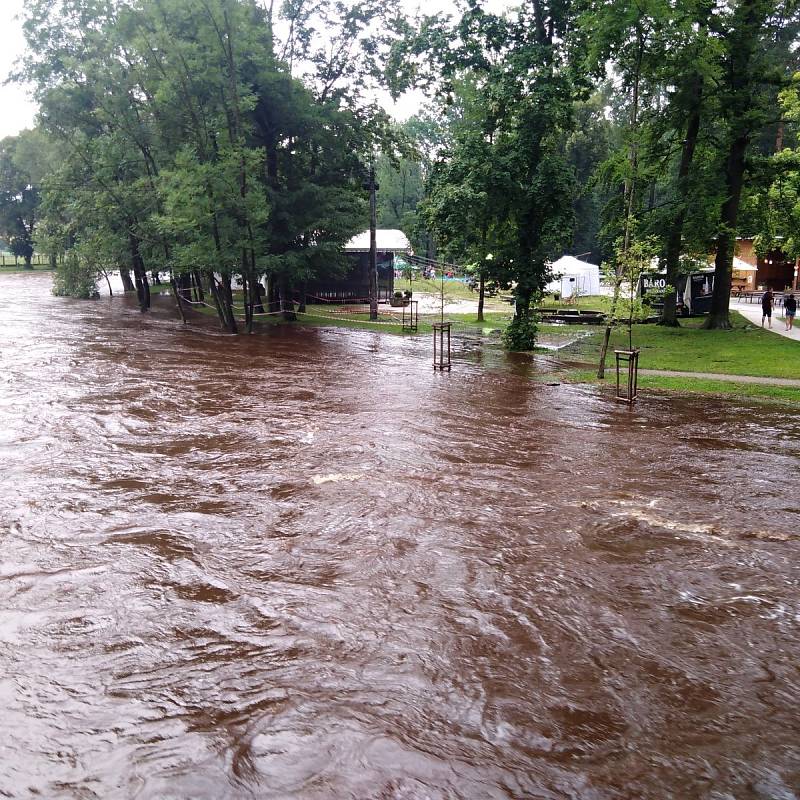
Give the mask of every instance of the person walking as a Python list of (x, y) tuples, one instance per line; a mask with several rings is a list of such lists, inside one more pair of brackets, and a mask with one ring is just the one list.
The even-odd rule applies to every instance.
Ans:
[(797, 302), (793, 293), (788, 295), (788, 296), (784, 302), (784, 307), (786, 326), (787, 331), (792, 330), (797, 307)]
[(769, 321), (769, 328), (772, 327), (771, 322), (773, 302), (773, 294), (771, 288), (768, 288), (764, 293), (761, 300), (762, 308), (762, 327), (764, 327), (764, 321), (768, 319)]

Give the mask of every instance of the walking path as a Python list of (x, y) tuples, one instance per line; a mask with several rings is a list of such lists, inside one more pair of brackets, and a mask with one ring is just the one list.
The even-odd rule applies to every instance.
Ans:
[[(783, 307), (779, 308), (773, 308), (772, 328), (765, 327), (765, 329), (796, 341), (800, 341), (800, 329), (796, 318), (794, 328), (790, 331), (785, 331), (785, 322), (783, 316)], [(762, 314), (760, 303), (745, 303), (738, 301), (730, 303), (730, 309), (739, 313), (756, 326), (761, 326)]]
[(728, 382), (782, 386), (800, 388), (800, 379), (789, 379), (783, 378), (725, 374), (719, 373), (689, 372), (669, 370), (639, 369), (639, 375), (691, 378), (713, 380)]

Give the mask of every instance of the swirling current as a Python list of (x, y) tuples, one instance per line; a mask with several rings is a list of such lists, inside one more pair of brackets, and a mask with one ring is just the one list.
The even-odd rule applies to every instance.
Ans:
[(364, 331), (278, 326), (255, 336), (227, 337), (208, 325), (181, 325), (167, 299), (147, 316), (122, 297), (83, 302), (52, 297), (47, 274), (0, 275), (0, 796), (15, 798), (352, 798), (374, 800), (623, 799), (790, 800), (800, 787), (800, 517), (800, 419), (793, 407), (647, 393), (631, 411), (594, 388), (537, 382), (537, 360), (473, 342), (457, 343), (453, 373), (434, 374), (427, 336), (402, 338)]

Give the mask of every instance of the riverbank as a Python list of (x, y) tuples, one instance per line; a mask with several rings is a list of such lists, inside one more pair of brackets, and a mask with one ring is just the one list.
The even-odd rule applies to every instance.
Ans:
[[(733, 329), (728, 331), (701, 330), (702, 318), (683, 320), (680, 328), (668, 328), (651, 324), (634, 325), (632, 338), (633, 346), (640, 348), (640, 387), (675, 392), (766, 398), (800, 403), (800, 387), (770, 384), (770, 379), (800, 380), (800, 344), (754, 326), (738, 313), (732, 312)], [(540, 324), (539, 341), (542, 348), (555, 353), (558, 372), (567, 372), (569, 380), (585, 383), (597, 383), (596, 372), (604, 330), (599, 327)], [(483, 323), (477, 322), (475, 313), (445, 314), (453, 324), (453, 334), (481, 335), (498, 339), (511, 319), (511, 312), (488, 312)], [(300, 324), (368, 328), (375, 325), (357, 317), (339, 319), (328, 310), (310, 308), (307, 316), (301, 317)], [(627, 329), (618, 328), (612, 331), (607, 368), (613, 369), (613, 350), (629, 347)], [(402, 329), (387, 315), (381, 319), (381, 328), (393, 333), (402, 333)], [(420, 318), (419, 333), (430, 333), (433, 318)], [(733, 382), (730, 376), (742, 376), (742, 382)], [(657, 374), (658, 372), (689, 373), (693, 374)]]
[(55, 270), (48, 265), (50, 264), (35, 265), (29, 269), (20, 264), (21, 265), (15, 265), (0, 265), (0, 274), (20, 273), (47, 272), (54, 272)]
[[(702, 331), (703, 318), (683, 319), (679, 328), (668, 328), (651, 324), (633, 325), (632, 344), (640, 349), (640, 388), (669, 392), (776, 400), (800, 404), (800, 389), (790, 386), (770, 385), (769, 379), (800, 380), (800, 344), (757, 326), (732, 309), (731, 316), (733, 328), (727, 331)], [(544, 368), (543, 378), (599, 385), (607, 385), (613, 369), (613, 349), (627, 349), (629, 345), (627, 328), (616, 328), (612, 333), (605, 382), (598, 381), (595, 375), (605, 328), (594, 326), (540, 324), (538, 344), (551, 353)], [(445, 282), (445, 318), (451, 322), (454, 337), (464, 336), (499, 343), (501, 335), (512, 318), (512, 308), (500, 298), (488, 298), (484, 321), (477, 322), (476, 303), (465, 298), (469, 288), (452, 281), (450, 286)], [(415, 335), (402, 328), (402, 310), (381, 306), (378, 321), (371, 321), (365, 306), (337, 306), (329, 305), (308, 305), (292, 325), (370, 330), (397, 335)], [(433, 322), (440, 320), (439, 314), (432, 311), (441, 298), (431, 293), (420, 292), (415, 284), (414, 297), (419, 299), (421, 309), (416, 336), (430, 335)], [(279, 315), (258, 317), (257, 327), (285, 324)], [(596, 307), (604, 298), (583, 298), (578, 307)], [(194, 307), (200, 314), (217, 316), (212, 307)], [(732, 380), (733, 376), (742, 376), (742, 382)]]

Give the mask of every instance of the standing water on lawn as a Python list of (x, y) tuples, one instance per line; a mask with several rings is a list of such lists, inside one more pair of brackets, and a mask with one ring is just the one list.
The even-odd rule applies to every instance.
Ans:
[(644, 397), (632, 411), (593, 388), (536, 383), (536, 361), (475, 344), (456, 352), (452, 374), (433, 373), (429, 337), (403, 338), (362, 331), (279, 326), (253, 337), (221, 335), (207, 321), (183, 327), (167, 304), (144, 316), (124, 297), (84, 303), (51, 297), (49, 275), (0, 275), (0, 464), (0, 700), (0, 795), (16, 798), (709, 798), (792, 798), (800, 781), (800, 568), (797, 507), (800, 500), (800, 420), (785, 408), (701, 398)]

